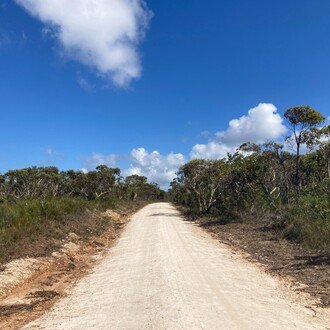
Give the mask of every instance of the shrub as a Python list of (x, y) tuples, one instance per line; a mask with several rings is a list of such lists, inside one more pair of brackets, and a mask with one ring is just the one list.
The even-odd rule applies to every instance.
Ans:
[(330, 210), (329, 185), (329, 180), (326, 180), (317, 190), (308, 193), (300, 197), (297, 203), (288, 210), (287, 215), (287, 226), (284, 232), (285, 237), (296, 240), (305, 244), (309, 248), (314, 248), (329, 252), (330, 246)]

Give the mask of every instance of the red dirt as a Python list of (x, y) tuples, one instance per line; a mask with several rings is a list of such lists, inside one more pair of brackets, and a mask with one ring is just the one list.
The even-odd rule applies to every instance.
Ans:
[[(86, 240), (80, 240), (79, 237), (73, 234), (71, 238), (77, 239), (76, 243), (76, 248), (72, 251), (60, 251), (53, 253), (53, 257), (44, 257), (46, 261), (41, 268), (25, 281), (17, 286), (9, 293), (6, 296), (0, 297), (0, 329), (17, 329), (29, 322), (39, 317), (59, 299), (65, 295), (67, 290), (88, 273), (93, 266), (98, 262), (120, 234), (125, 225), (129, 220), (131, 212), (128, 214), (122, 213), (120, 217), (114, 217), (110, 222), (107, 229), (99, 236), (93, 236)], [(106, 212), (103, 216), (110, 216)], [(111, 210), (112, 216), (114, 214)]]

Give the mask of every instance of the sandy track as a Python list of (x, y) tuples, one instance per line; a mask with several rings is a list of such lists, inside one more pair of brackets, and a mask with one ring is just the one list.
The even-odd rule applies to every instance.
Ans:
[(311, 316), (313, 312), (288, 301), (278, 282), (231, 252), (231, 250), (215, 241), (206, 233), (192, 224), (181, 219), (176, 209), (165, 202), (147, 206), (135, 214), (116, 245), (109, 252), (108, 256), (85, 278), (73, 289), (69, 296), (63, 299), (41, 318), (26, 327), (32, 329), (157, 329), (326, 329), (325, 321)]

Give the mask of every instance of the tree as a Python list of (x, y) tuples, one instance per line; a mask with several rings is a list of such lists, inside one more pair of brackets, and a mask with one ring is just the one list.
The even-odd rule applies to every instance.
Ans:
[(251, 204), (252, 198), (257, 192), (258, 187), (256, 187), (256, 174), (260, 169), (261, 163), (259, 163), (261, 149), (257, 152), (249, 150), (251, 145), (253, 150), (257, 150), (256, 145), (248, 143), (242, 145), (243, 150), (238, 150), (234, 155), (228, 155), (227, 165), (229, 168), (226, 177), (227, 184), (226, 185), (226, 206), (230, 208), (231, 205), (238, 209)]
[(281, 195), (284, 202), (288, 202), (289, 188), (289, 172), (287, 164), (291, 159), (292, 157), (289, 153), (283, 150), (284, 146), (281, 144), (272, 141), (264, 144), (263, 145), (264, 153), (266, 153), (270, 154), (270, 156), (274, 155), (278, 162), (282, 170), (283, 176), (283, 180), (279, 181), (282, 182), (282, 189), (280, 188)]
[(9, 171), (4, 175), (4, 179), (7, 186), (8, 191), (7, 192), (10, 197), (18, 199), (19, 198), (40, 198), (44, 199), (51, 196), (53, 197), (58, 195), (60, 186), (60, 181), (59, 172), (56, 167), (31, 167), (18, 170), (13, 170)]
[(324, 160), (325, 160), (328, 178), (330, 179), (330, 125), (326, 125), (326, 126), (319, 128), (313, 128), (306, 136), (306, 141), (307, 147), (311, 150), (312, 150), (316, 147), (323, 156)]
[(93, 175), (93, 180), (90, 181), (96, 185), (95, 194), (95, 198), (97, 199), (102, 197), (103, 196), (112, 192), (115, 185), (119, 179), (120, 177), (120, 169), (118, 168), (109, 168), (109, 167), (105, 165), (101, 165), (97, 167), (96, 168), (96, 172), (91, 172), (87, 173)]
[(193, 194), (197, 201), (200, 213), (208, 213), (218, 200), (220, 192), (221, 192), (227, 167), (226, 162), (222, 160), (205, 160), (197, 159), (191, 161), (183, 166), (181, 168), (179, 172), (180, 180), (186, 187), (191, 194)]
[(125, 178), (125, 185), (126, 191), (130, 198), (130, 199), (135, 200), (139, 197), (140, 193), (142, 193), (144, 187), (147, 183), (147, 178), (143, 176), (139, 176), (139, 175), (134, 174)]
[[(287, 120), (290, 125), (291, 129), (293, 133), (293, 137), (296, 147), (296, 165), (295, 182), (298, 187), (302, 186), (301, 185), (301, 178), (300, 174), (301, 158), (300, 156), (302, 144), (307, 143), (308, 135), (312, 129), (316, 127), (323, 122), (325, 118), (323, 117), (321, 113), (311, 107), (307, 105), (303, 106), (298, 106), (290, 108), (286, 110), (284, 116)], [(286, 138), (290, 139), (291, 137)]]
[(6, 197), (7, 193), (7, 189), (6, 189), (7, 187), (5, 179), (5, 176), (1, 174), (0, 175), (0, 202), (4, 200)]

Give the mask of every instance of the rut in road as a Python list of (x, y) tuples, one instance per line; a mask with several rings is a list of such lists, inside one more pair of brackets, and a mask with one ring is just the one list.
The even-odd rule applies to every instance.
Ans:
[(147, 206), (135, 214), (115, 246), (111, 248), (106, 258), (85, 278), (73, 289), (69, 296), (58, 302), (51, 311), (25, 328), (30, 329), (149, 329), (326, 329), (325, 322), (311, 315), (311, 311), (290, 302), (286, 297), (277, 281), (234, 254), (230, 249), (220, 244), (195, 225), (182, 219), (176, 209), (168, 203), (158, 203)]

